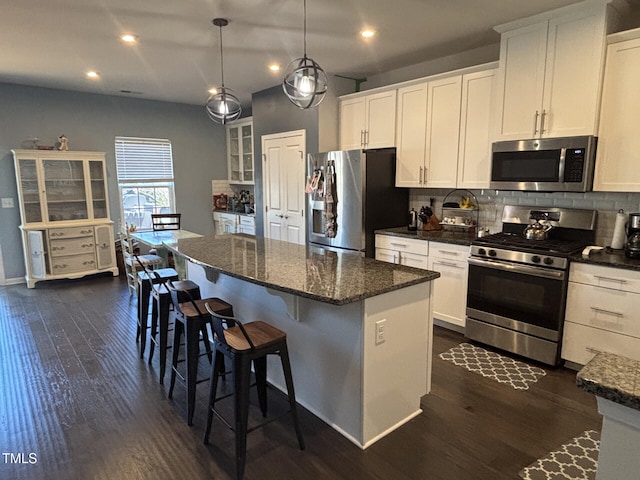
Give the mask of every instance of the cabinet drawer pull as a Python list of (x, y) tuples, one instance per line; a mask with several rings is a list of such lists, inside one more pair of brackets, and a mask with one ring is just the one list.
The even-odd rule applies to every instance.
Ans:
[(620, 312), (617, 312), (600, 308), (591, 306), (593, 307), (589, 307), (595, 312), (598, 313), (602, 313), (614, 316), (621, 318), (624, 317), (624, 314)]
[(392, 242), (390, 242), (390, 245), (398, 247), (406, 248), (407, 246), (407, 244), (398, 243)]
[(623, 279), (608, 277), (596, 275), (594, 275), (594, 278), (605, 281), (616, 282), (623, 284), (627, 283), (627, 280)]
[(458, 256), (461, 254), (458, 252), (443, 250), (439, 250), (440, 253), (445, 255), (449, 255)]
[(455, 263), (443, 261), (437, 261), (433, 263), (435, 264), (434, 265), (438, 264), (446, 266), (448, 266), (456, 268), (463, 269), (464, 267)]

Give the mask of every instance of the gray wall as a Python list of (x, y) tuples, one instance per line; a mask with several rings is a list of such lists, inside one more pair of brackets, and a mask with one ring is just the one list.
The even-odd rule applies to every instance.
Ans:
[(318, 135), (319, 129), (317, 109), (302, 110), (292, 104), (284, 94), (280, 84), (265, 90), (253, 94), (252, 99), (253, 126), (254, 140), (255, 182), (254, 192), (256, 204), (256, 233), (259, 237), (264, 235), (263, 195), (262, 180), (263, 179), (261, 137), (265, 135), (297, 130), (306, 130), (306, 152), (318, 152)]
[(215, 124), (207, 117), (203, 107), (110, 96), (89, 94), (0, 83), (0, 104), (2, 108), (0, 119), (0, 198), (12, 197), (16, 206), (12, 209), (0, 209), (0, 246), (4, 263), (5, 276), (8, 281), (24, 276), (25, 271), (19, 226), (20, 220), (14, 165), (10, 150), (23, 147), (29, 137), (38, 137), (41, 144), (52, 145), (59, 135), (64, 134), (68, 137), (70, 150), (105, 151), (109, 191), (110, 215), (117, 229), (119, 225), (120, 213), (114, 152), (114, 138), (119, 135), (136, 137), (167, 138), (172, 142), (175, 173), (175, 183), (177, 210), (183, 213), (183, 225), (185, 229), (204, 234), (213, 233), (211, 186), (211, 179), (227, 179), (225, 128)]

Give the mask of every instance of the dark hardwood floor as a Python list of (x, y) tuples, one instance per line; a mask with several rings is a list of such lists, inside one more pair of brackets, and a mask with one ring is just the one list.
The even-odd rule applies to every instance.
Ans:
[[(0, 287), (0, 479), (225, 479), (234, 477), (232, 434), (216, 419), (210, 446), (203, 445), (207, 383), (199, 386), (194, 427), (187, 426), (183, 388), (177, 385), (173, 400), (167, 399), (168, 376), (164, 387), (158, 383), (157, 354), (151, 366), (139, 359), (135, 336), (135, 301), (129, 296), (124, 278), (101, 277), (85, 280), (44, 283), (29, 291), (24, 285)], [(245, 479), (379, 479), (516, 480), (520, 469), (587, 429), (600, 430), (601, 420), (594, 397), (575, 387), (575, 372), (564, 368), (546, 369), (548, 374), (526, 391), (515, 390), (439, 359), (436, 355), (466, 340), (462, 335), (435, 327), (432, 392), (422, 399), (424, 413), (363, 452), (303, 408), (300, 415), (307, 448), (300, 452), (288, 415), (249, 435)], [(274, 415), (286, 408), (284, 400), (270, 392), (270, 407)]]

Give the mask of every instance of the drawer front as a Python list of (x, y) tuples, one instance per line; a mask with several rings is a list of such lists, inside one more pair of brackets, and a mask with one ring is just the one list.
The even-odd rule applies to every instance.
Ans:
[(97, 269), (95, 255), (91, 254), (84, 254), (82, 255), (60, 257), (51, 258), (51, 268), (54, 275), (88, 271)]
[(429, 241), (410, 239), (396, 236), (384, 235), (376, 235), (376, 248), (382, 248), (421, 255), (428, 256), (429, 252)]
[(254, 217), (253, 217), (241, 215), (239, 217), (239, 224), (243, 226), (254, 228), (255, 224), (255, 220)]
[(96, 248), (94, 238), (92, 237), (82, 237), (80, 238), (71, 238), (63, 240), (50, 240), (50, 250), (51, 256), (57, 257), (58, 256), (65, 256), (83, 254), (89, 253), (93, 254)]
[(598, 286), (608, 288), (622, 290), (636, 293), (640, 293), (640, 272), (629, 270), (588, 264), (576, 263), (572, 263), (570, 271), (570, 281)]
[(48, 235), (50, 239), (69, 238), (84, 237), (89, 236), (93, 237), (94, 233), (94, 228), (91, 226), (84, 226), (82, 227), (72, 227), (53, 229), (48, 229)]
[(460, 245), (435, 242), (430, 241), (429, 250), (429, 255), (435, 258), (466, 261), (467, 257), (469, 256), (470, 246), (466, 245)]
[(399, 255), (397, 251), (380, 248), (376, 247), (375, 252), (375, 259), (377, 260), (395, 264), (398, 263), (399, 259), (398, 257)]
[(640, 309), (640, 294), (632, 293), (570, 282), (569, 284), (565, 317), (566, 321), (577, 323), (607, 331), (619, 333), (640, 338), (640, 317), (638, 313)]
[(249, 235), (255, 235), (255, 228), (253, 224), (251, 225), (244, 225), (242, 224), (238, 226), (238, 233), (241, 233)]
[(423, 269), (428, 269), (428, 257), (424, 255), (417, 254), (410, 252), (401, 252), (399, 255), (401, 265)]
[(582, 365), (587, 363), (599, 352), (608, 352), (623, 356), (640, 361), (640, 339), (605, 331), (595, 328), (570, 322), (565, 322), (562, 351), (561, 355), (563, 359)]

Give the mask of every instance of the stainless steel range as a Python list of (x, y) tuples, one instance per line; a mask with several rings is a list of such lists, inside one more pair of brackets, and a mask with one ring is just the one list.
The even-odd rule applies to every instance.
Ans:
[(560, 352), (569, 269), (569, 256), (594, 242), (597, 211), (589, 210), (548, 207), (504, 206), (502, 220), (502, 232), (474, 240), (470, 251), (465, 335), (470, 339), (551, 365), (557, 365), (560, 360)]

